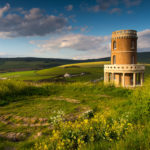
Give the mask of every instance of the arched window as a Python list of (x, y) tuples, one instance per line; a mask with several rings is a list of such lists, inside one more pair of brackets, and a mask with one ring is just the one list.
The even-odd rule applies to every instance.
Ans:
[(135, 41), (132, 40), (131, 43), (131, 49), (134, 49), (135, 47)]
[(113, 49), (116, 49), (116, 41), (114, 41), (113, 44)]
[(113, 64), (116, 64), (116, 55), (114, 55), (113, 58)]
[(131, 61), (132, 64), (134, 64), (135, 58), (136, 57), (132, 56)]

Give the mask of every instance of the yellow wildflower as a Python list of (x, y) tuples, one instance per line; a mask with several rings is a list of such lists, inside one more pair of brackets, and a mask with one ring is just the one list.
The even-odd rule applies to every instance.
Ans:
[(86, 125), (88, 123), (88, 119), (85, 119), (84, 122)]

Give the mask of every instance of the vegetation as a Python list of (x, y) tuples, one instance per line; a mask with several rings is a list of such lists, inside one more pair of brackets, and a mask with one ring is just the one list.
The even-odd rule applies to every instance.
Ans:
[[(49, 149), (51, 150), (60, 149), (65, 150), (78, 149), (89, 150), (104, 149), (125, 150), (127, 149), (132, 150), (137, 149), (141, 150), (146, 149), (150, 149), (150, 128), (149, 130), (150, 122), (150, 92), (149, 94), (150, 86), (150, 70), (149, 65), (146, 66), (145, 81), (145, 86), (134, 89), (127, 89), (119, 87), (117, 88), (112, 85), (103, 85), (103, 80), (98, 80), (98, 82), (90, 82), (100, 78), (103, 76), (103, 64), (97, 63), (86, 63), (84, 64), (78, 64), (61, 66), (39, 71), (36, 71), (37, 76), (43, 77), (50, 76), (54, 78), (59, 78), (66, 72), (73, 74), (88, 73), (83, 76), (77, 76), (65, 79), (65, 82), (58, 82), (54, 83), (44, 82), (26, 82), (20, 81), (23, 76), (26, 72), (22, 73), (21, 78), (14, 77), (15, 80), (0, 80), (0, 149), (19, 149), (45, 150)], [(30, 74), (35, 73), (31, 71)]]
[(85, 60), (79, 60), (63, 59), (47, 58), (36, 58), (30, 57), (26, 57), (24, 58), (0, 58), (0, 72), (9, 72), (20, 71), (39, 70), (41, 69), (54, 67), (66, 64), (70, 64), (82, 62), (86, 62), (103, 61), (107, 61), (110, 59), (108, 58), (97, 59)]
[[(55, 67), (38, 71), (26, 71), (20, 72), (2, 73), (0, 74), (0, 78), (9, 79), (21, 80), (30, 81), (59, 81), (63, 82), (72, 81), (86, 81), (98, 79), (103, 77), (103, 66), (104, 64), (108, 64), (110, 62), (90, 62), (88, 63), (81, 63), (73, 65), (74, 64), (63, 66)], [(68, 74), (75, 75), (71, 78), (65, 78), (64, 75), (66, 73), (70, 73)], [(83, 73), (84, 75), (80, 74)]]
[[(40, 58), (26, 57), (24, 58), (0, 58), (0, 71), (1, 73), (8, 72), (24, 71), (39, 70), (48, 68), (55, 67), (62, 65), (69, 64), (78, 63), (91, 62), (106, 61), (110, 61), (110, 57), (103, 58), (99, 59), (81, 60), (76, 60), (62, 59), (44, 58)], [(138, 61), (141, 63), (149, 63), (150, 61), (150, 52), (140, 52), (142, 53), (138, 53)]]

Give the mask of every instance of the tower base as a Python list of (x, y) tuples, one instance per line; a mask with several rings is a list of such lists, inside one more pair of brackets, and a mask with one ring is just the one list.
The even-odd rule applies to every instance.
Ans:
[(143, 65), (104, 65), (104, 83), (112, 83), (116, 85), (116, 86), (131, 87), (142, 86), (144, 82), (144, 74), (145, 66)]

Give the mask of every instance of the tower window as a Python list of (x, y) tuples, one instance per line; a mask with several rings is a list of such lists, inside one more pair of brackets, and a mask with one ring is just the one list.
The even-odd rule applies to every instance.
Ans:
[(135, 47), (135, 41), (131, 41), (131, 49), (134, 49)]
[(116, 41), (114, 41), (113, 44), (113, 49), (116, 49)]
[(134, 64), (135, 58), (136, 57), (132, 56), (131, 63)]
[(116, 55), (114, 55), (113, 58), (113, 64), (116, 64)]

